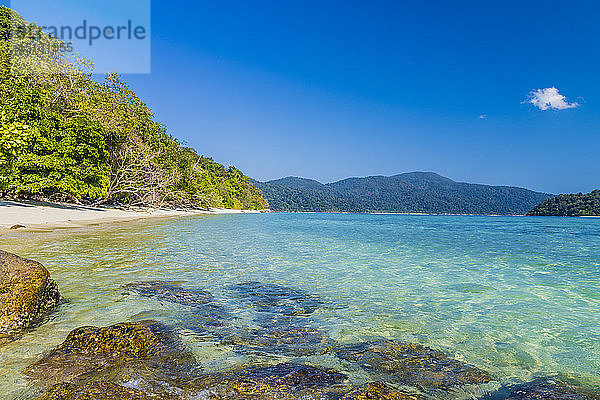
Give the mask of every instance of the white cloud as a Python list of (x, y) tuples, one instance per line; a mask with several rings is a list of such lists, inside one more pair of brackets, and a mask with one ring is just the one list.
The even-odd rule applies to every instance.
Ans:
[(486, 114), (482, 114), (477, 118), (482, 119), (486, 119), (487, 117), (487, 115)]
[(562, 110), (579, 107), (579, 103), (575, 102), (569, 103), (564, 95), (561, 95), (556, 87), (533, 90), (530, 92), (529, 97), (522, 103), (530, 103), (542, 110)]

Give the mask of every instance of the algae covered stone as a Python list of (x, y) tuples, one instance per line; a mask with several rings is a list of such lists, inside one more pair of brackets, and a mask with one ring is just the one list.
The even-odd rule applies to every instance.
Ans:
[(194, 383), (195, 387), (202, 389), (201, 398), (212, 399), (258, 399), (262, 400), (281, 399), (313, 399), (330, 398), (334, 394), (334, 398), (338, 398), (343, 388), (342, 384), (347, 380), (347, 376), (332, 369), (301, 364), (291, 363), (283, 363), (275, 365), (259, 366), (245, 368), (217, 374), (208, 375), (200, 378)]
[(418, 344), (389, 340), (355, 344), (341, 347), (336, 351), (339, 357), (349, 362), (358, 364), (367, 371), (384, 375), (386, 381), (402, 383), (413, 386), (436, 389), (446, 389), (450, 387), (469, 384), (480, 384), (490, 382), (491, 378), (486, 372), (449, 357), (444, 353)]
[(161, 353), (164, 349), (164, 345), (161, 340), (159, 332), (155, 329), (151, 323), (122, 323), (103, 328), (93, 327), (84, 327), (78, 328), (71, 332), (60, 346), (58, 352), (69, 354), (78, 352), (90, 355), (111, 355), (112, 357), (145, 359)]
[(32, 326), (41, 320), (44, 315), (58, 305), (61, 300), (57, 285), (51, 278), (45, 267), (38, 262), (22, 258), (13, 254), (0, 250), (0, 338), (10, 336), (21, 330)]
[(183, 345), (171, 329), (160, 323), (153, 321), (143, 321), (132, 323), (121, 323), (103, 328), (93, 327), (82, 327), (71, 332), (63, 343), (43, 358), (29, 367), (25, 372), (43, 384), (48, 385), (67, 382), (88, 383), (104, 379), (120, 383), (128, 382), (133, 380), (143, 382), (151, 392), (158, 388), (178, 385), (190, 378), (190, 374), (196, 371), (197, 365), (193, 356)]
[(55, 385), (40, 396), (37, 400), (127, 400), (150, 400), (151, 398), (144, 393), (136, 389), (128, 388), (109, 382), (103, 381), (98, 381), (88, 384), (77, 385), (70, 383), (66, 383)]
[(341, 400), (418, 400), (422, 398), (418, 396), (419, 395), (403, 393), (396, 390), (381, 382), (369, 382), (347, 393)]

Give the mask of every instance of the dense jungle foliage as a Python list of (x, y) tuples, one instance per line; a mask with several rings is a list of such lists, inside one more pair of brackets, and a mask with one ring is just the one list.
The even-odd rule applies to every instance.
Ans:
[[(66, 52), (46, 50), (60, 48), (64, 43), (45, 34), (33, 24), (28, 23), (7, 7), (0, 7), (0, 195), (16, 198), (55, 198), (99, 204), (114, 203), (142, 206), (220, 207), (242, 209), (262, 209), (268, 206), (262, 195), (238, 169), (226, 167), (198, 154), (167, 133), (165, 127), (156, 122), (150, 108), (139, 99), (118, 74), (109, 74), (100, 83), (91, 78), (92, 64), (85, 60), (75, 58)], [(16, 32), (30, 32), (22, 36)]]
[(564, 194), (545, 200), (526, 215), (539, 216), (600, 216), (600, 190), (595, 190), (587, 194), (580, 193), (576, 194)]

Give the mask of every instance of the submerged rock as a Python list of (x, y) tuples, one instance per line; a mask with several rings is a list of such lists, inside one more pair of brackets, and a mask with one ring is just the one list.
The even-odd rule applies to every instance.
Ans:
[(162, 324), (152, 321), (144, 321), (136, 323), (122, 323), (103, 328), (93, 327), (82, 327), (71, 332), (63, 343), (46, 356), (29, 367), (24, 373), (47, 385), (66, 383), (88, 384), (100, 380), (107, 380), (117, 383), (136, 381), (143, 382), (149, 393), (161, 393), (166, 388), (176, 387), (187, 381), (198, 368), (193, 356), (182, 344), (172, 331)]
[(209, 292), (198, 289), (186, 289), (175, 283), (162, 281), (149, 281), (145, 282), (131, 283), (125, 286), (125, 289), (138, 295), (155, 298), (162, 301), (167, 301), (193, 307), (206, 304), (212, 301), (213, 297)]
[(520, 385), (511, 389), (511, 396), (506, 399), (509, 400), (592, 400), (596, 400), (600, 399), (600, 394), (594, 394), (587, 392), (582, 389), (556, 379), (542, 378)]
[(217, 336), (221, 335), (222, 328), (228, 326), (228, 322), (234, 318), (222, 307), (215, 304), (206, 304), (201, 306), (192, 308), (186, 316), (183, 326), (193, 331), (200, 332), (214, 333)]
[(485, 372), (476, 368), (449, 357), (443, 353), (418, 344), (387, 340), (375, 342), (355, 344), (341, 347), (336, 352), (339, 357), (345, 360), (359, 365), (366, 370), (376, 373), (385, 374), (385, 381), (396, 382), (418, 387), (437, 389), (445, 389), (453, 386), (486, 383), (493, 379)]
[(263, 400), (280, 399), (313, 399), (330, 398), (329, 394), (334, 392), (337, 399), (342, 389), (341, 384), (348, 378), (344, 375), (331, 369), (292, 363), (284, 363), (275, 365), (253, 367), (232, 371), (226, 373), (209, 375), (198, 379), (193, 386), (202, 389), (198, 398), (209, 399), (259, 399)]
[(110, 382), (102, 381), (98, 381), (88, 384), (77, 385), (70, 383), (66, 383), (55, 385), (40, 396), (37, 400), (127, 400), (150, 400), (151, 398), (144, 393), (136, 389), (127, 388)]
[(400, 392), (393, 389), (381, 382), (374, 382), (370, 383), (367, 383), (351, 391), (342, 397), (341, 400), (419, 400), (423, 397), (413, 394), (409, 394)]
[(307, 327), (290, 327), (288, 326), (269, 329), (238, 331), (233, 333), (225, 342), (229, 342), (234, 344), (246, 351), (250, 350), (254, 352), (297, 357), (316, 355), (323, 354), (327, 352), (335, 346), (335, 342), (322, 331)]
[(182, 313), (182, 322), (177, 325), (192, 331), (204, 336), (211, 336), (220, 340), (225, 334), (226, 328), (232, 317), (224, 308), (213, 302), (213, 297), (210, 292), (199, 289), (192, 289), (184, 288), (176, 283), (161, 281), (150, 281), (148, 282), (132, 283), (125, 286), (126, 290), (137, 294), (141, 296), (155, 298), (161, 301), (166, 301), (182, 305), (188, 307), (187, 311)]
[(21, 330), (32, 326), (41, 320), (43, 316), (59, 304), (61, 299), (56, 283), (51, 279), (47, 270), (38, 262), (22, 258), (13, 254), (0, 250), (0, 338), (10, 336)]
[(257, 282), (247, 282), (229, 286), (229, 289), (233, 291), (238, 298), (254, 307), (259, 312), (279, 315), (294, 316), (306, 315), (311, 314), (318, 309), (322, 305), (322, 301), (315, 297), (300, 290), (289, 288), (285, 286), (274, 284), (268, 284)]

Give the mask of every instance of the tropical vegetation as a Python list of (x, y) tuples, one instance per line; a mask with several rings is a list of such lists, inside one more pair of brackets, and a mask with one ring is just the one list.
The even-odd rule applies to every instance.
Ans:
[(580, 193), (574, 194), (564, 194), (545, 200), (540, 204), (530, 211), (527, 215), (536, 216), (600, 216), (600, 190), (595, 190), (587, 194)]
[(156, 121), (151, 110), (128, 86), (118, 74), (109, 74), (100, 82), (92, 76), (93, 65), (90, 61), (75, 58), (63, 50), (66, 44), (44, 33), (35, 25), (27, 22), (10, 8), (0, 7), (0, 196), (22, 198), (54, 198), (98, 204), (115, 203), (143, 206), (221, 207), (243, 209), (263, 209), (268, 205), (259, 190), (253, 186), (245, 175), (234, 167), (226, 167), (198, 153), (167, 133), (166, 127)]

